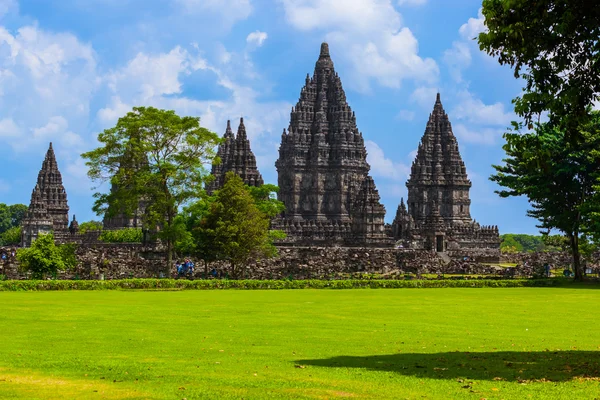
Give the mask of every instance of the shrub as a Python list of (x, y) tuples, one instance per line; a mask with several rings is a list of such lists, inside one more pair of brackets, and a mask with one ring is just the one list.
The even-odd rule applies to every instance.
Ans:
[(17, 259), (19, 262), (21, 270), (27, 271), (31, 272), (33, 277), (37, 279), (41, 279), (48, 275), (56, 276), (56, 273), (76, 266), (75, 246), (71, 244), (55, 245), (53, 234), (48, 234), (39, 236), (32, 244), (30, 248), (24, 248), (17, 250)]
[(164, 289), (197, 290), (231, 289), (250, 290), (311, 289), (347, 289), (414, 288), (472, 288), (495, 287), (553, 287), (571, 284), (572, 280), (559, 278), (555, 279), (529, 280), (525, 279), (517, 280), (489, 280), (485, 279), (471, 280), (186, 280), (164, 279), (150, 279), (98, 280), (89, 280), (15, 281), (0, 281), (0, 291), (30, 291), (53, 290), (100, 290), (139, 289), (143, 290)]
[(142, 243), (143, 236), (141, 228), (123, 228), (125, 229), (111, 230), (103, 230), (98, 240), (109, 243)]

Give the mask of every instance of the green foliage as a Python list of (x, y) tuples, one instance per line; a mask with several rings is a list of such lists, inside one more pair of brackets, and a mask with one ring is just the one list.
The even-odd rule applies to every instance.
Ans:
[(21, 226), (15, 226), (10, 228), (1, 234), (0, 235), (0, 246), (5, 246), (16, 245), (20, 244), (21, 240)]
[(81, 233), (85, 233), (91, 231), (101, 231), (103, 228), (103, 223), (99, 221), (95, 221), (93, 220), (91, 221), (87, 221), (80, 224), (79, 225), (79, 232)]
[(108, 290), (131, 289), (170, 289), (193, 290), (214, 290), (229, 289), (262, 290), (307, 289), (387, 289), (418, 288), (455, 288), (459, 287), (468, 288), (497, 287), (547, 287), (568, 286), (571, 280), (559, 278), (537, 280), (533, 279), (492, 280), (488, 279), (450, 280), (415, 280), (354, 279), (338, 280), (216, 280), (149, 279), (99, 280), (67, 280), (37, 281), (33, 280), (25, 281), (8, 281), (0, 282), (0, 291), (30, 291), (53, 290)]
[(142, 228), (122, 228), (124, 229), (110, 230), (104, 230), (100, 235), (98, 240), (109, 243), (141, 243), (143, 238)]
[(514, 99), (515, 111), (530, 128), (543, 112), (549, 112), (550, 123), (564, 131), (569, 139), (579, 136), (582, 126), (590, 120), (588, 110), (599, 97), (600, 80), (600, 8), (595, 1), (581, 0), (484, 0), (482, 10), (488, 31), (480, 34), (478, 38), (480, 48), (492, 56), (497, 57), (500, 64), (512, 66), (516, 78), (522, 78), (526, 83), (523, 95)]
[(231, 266), (231, 276), (237, 277), (239, 267), (246, 265), (251, 258), (269, 257), (276, 254), (276, 250), (272, 243), (276, 233), (269, 233), (270, 217), (260, 209), (259, 205), (269, 213), (278, 208), (278, 204), (268, 197), (271, 189), (254, 192), (258, 200), (253, 196), (240, 177), (231, 172), (226, 175), (224, 186), (214, 194), (213, 198), (201, 201), (188, 211), (191, 215), (191, 232), (195, 246), (196, 254), (206, 261), (219, 260), (227, 260)]
[(542, 235), (514, 234), (504, 234), (500, 236), (501, 240), (501, 251), (506, 252), (512, 252), (508, 249), (514, 248), (515, 252), (533, 252), (546, 251), (547, 249)]
[(20, 226), (21, 222), (25, 215), (28, 209), (27, 205), (21, 204), (7, 205), (3, 203), (0, 203), (0, 234), (4, 233), (11, 228)]
[(81, 155), (86, 158), (90, 178), (95, 181), (110, 181), (114, 190), (107, 194), (97, 193), (94, 210), (100, 214), (123, 212), (129, 215), (135, 212), (141, 200), (145, 202), (146, 208), (143, 218), (143, 225), (150, 228), (160, 226), (159, 236), (167, 245), (167, 267), (171, 264), (173, 244), (180, 232), (173, 227), (178, 208), (187, 202), (199, 198), (203, 182), (208, 175), (202, 165), (211, 161), (214, 156), (214, 148), (219, 142), (218, 135), (200, 126), (199, 117), (180, 117), (173, 111), (160, 110), (152, 107), (135, 107), (132, 112), (121, 118), (115, 127), (103, 131), (98, 137), (101, 147)]
[(265, 184), (258, 187), (252, 186), (246, 186), (254, 200), (258, 209), (270, 218), (274, 218), (280, 214), (285, 210), (285, 206), (283, 202), (276, 200), (276, 194), (280, 189), (275, 185), (269, 184)]
[(592, 214), (600, 209), (600, 204), (596, 191), (600, 175), (600, 153), (592, 151), (600, 146), (600, 113), (594, 112), (592, 122), (581, 131), (582, 141), (573, 142), (568, 140), (564, 131), (551, 127), (550, 123), (538, 125), (535, 133), (524, 134), (508, 133), (504, 135), (507, 143), (503, 147), (508, 157), (503, 160), (505, 165), (493, 165), (497, 172), (490, 179), (506, 189), (496, 192), (502, 197), (526, 195), (532, 207), (526, 214), (541, 221), (539, 226), (546, 234), (555, 229), (564, 233), (570, 242), (576, 279), (582, 279), (583, 275), (579, 260), (579, 239), (581, 234), (589, 231), (594, 222)]
[(17, 259), (22, 270), (31, 272), (34, 279), (40, 279), (48, 275), (55, 276), (58, 271), (63, 271), (76, 266), (75, 249), (74, 245), (70, 244), (55, 245), (53, 234), (46, 234), (38, 237), (29, 248), (22, 248), (17, 250)]

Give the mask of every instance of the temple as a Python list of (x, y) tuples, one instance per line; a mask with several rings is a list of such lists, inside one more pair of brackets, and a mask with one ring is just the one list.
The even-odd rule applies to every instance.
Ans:
[(224, 185), (226, 172), (233, 172), (242, 178), (245, 184), (249, 186), (260, 186), (264, 184), (263, 178), (258, 170), (256, 163), (256, 158), (251, 149), (245, 126), (241, 117), (236, 136), (234, 136), (231, 127), (230, 120), (227, 121), (227, 127), (223, 138), (223, 142), (219, 145), (217, 153), (220, 162), (212, 166), (211, 173), (215, 179), (206, 186), (206, 190), (210, 194), (219, 189)]
[(278, 173), (279, 198), (286, 206), (283, 217), (274, 222), (274, 226), (286, 232), (290, 242), (312, 244), (322, 242), (329, 244), (341, 243), (350, 244), (374, 243), (381, 240), (385, 241), (383, 217), (386, 209), (379, 203), (379, 196), (369, 172), (370, 168), (366, 160), (367, 153), (362, 135), (357, 128), (356, 117), (347, 102), (340, 78), (335, 71), (327, 43), (323, 43), (312, 77), (307, 75), (299, 100), (291, 112), (289, 128), (283, 131), (276, 168)]
[(438, 93), (436, 100), (411, 168), (410, 178), (407, 182), (408, 194), (407, 207), (402, 199), (397, 211), (392, 227), (394, 239), (404, 241), (407, 246), (443, 252), (448, 250), (469, 249), (498, 249), (500, 242), (497, 226), (481, 226), (471, 218), (470, 211), (471, 200), (468, 194), (472, 184), (468, 178), (465, 165), (460, 155), (457, 141), (452, 131), (451, 123), (443, 107)]
[(28, 246), (41, 234), (52, 232), (68, 232), (69, 220), (68, 215), (69, 209), (66, 192), (62, 182), (62, 178), (51, 142), (40, 171), (38, 175), (37, 182), (33, 190), (28, 211), (22, 222), (22, 246)]

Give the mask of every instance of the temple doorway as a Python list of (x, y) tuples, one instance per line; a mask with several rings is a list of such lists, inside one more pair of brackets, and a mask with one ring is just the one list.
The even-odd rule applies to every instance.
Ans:
[(436, 236), (436, 251), (439, 252), (443, 252), (444, 250), (444, 237), (443, 235), (440, 235)]

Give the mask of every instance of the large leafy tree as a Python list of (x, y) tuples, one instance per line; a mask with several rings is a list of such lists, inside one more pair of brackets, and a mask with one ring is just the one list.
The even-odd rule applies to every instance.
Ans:
[[(276, 250), (272, 243), (273, 236), (270, 232), (270, 215), (265, 210), (272, 210), (279, 205), (268, 205), (269, 201), (262, 196), (257, 199), (252, 195), (249, 188), (245, 186), (241, 178), (230, 171), (226, 176), (224, 186), (213, 195), (211, 199), (197, 205), (195, 221), (191, 231), (198, 254), (211, 260), (224, 260), (229, 262), (232, 277), (237, 278), (239, 274), (239, 269), (245, 265), (253, 258), (268, 257), (276, 254)], [(253, 193), (268, 193), (268, 187), (265, 192), (255, 191)]]
[(525, 79), (524, 93), (514, 100), (515, 111), (530, 129), (543, 113), (547, 112), (551, 123), (565, 133), (570, 140), (579, 139), (580, 128), (590, 120), (589, 108), (598, 97), (600, 90), (600, 3), (588, 0), (483, 0), (483, 13), (487, 30), (478, 36), (480, 48), (498, 59), (499, 63), (513, 67), (515, 77)]
[(600, 175), (600, 156), (596, 150), (600, 145), (600, 113), (594, 112), (591, 120), (579, 134), (581, 139), (575, 142), (568, 139), (566, 132), (547, 123), (538, 125), (536, 131), (527, 134), (509, 133), (505, 134), (506, 143), (503, 147), (507, 155), (503, 165), (494, 165), (497, 173), (490, 178), (506, 189), (497, 192), (503, 197), (526, 195), (529, 199), (532, 209), (528, 211), (528, 215), (541, 221), (539, 226), (546, 234), (554, 229), (563, 233), (568, 239), (573, 258), (573, 263), (576, 279), (583, 279), (583, 273), (580, 261), (580, 237), (594, 229), (593, 213), (600, 209), (600, 203), (597, 198), (597, 187)]
[(196, 117), (180, 117), (173, 111), (162, 110), (151, 107), (135, 107), (132, 111), (120, 119), (115, 127), (103, 131), (98, 137), (101, 146), (94, 150), (83, 154), (89, 168), (88, 174), (93, 181), (110, 181), (114, 189), (108, 194), (97, 194), (95, 209), (100, 215), (112, 208), (131, 215), (142, 201), (146, 204), (145, 213), (142, 218), (144, 226), (148, 228), (160, 227), (159, 237), (164, 240), (167, 248), (167, 269), (172, 265), (173, 244), (179, 233), (175, 223), (176, 216), (180, 206), (200, 196), (203, 181), (208, 176), (202, 165), (209, 164), (214, 156), (214, 148), (219, 142), (218, 135), (200, 126), (200, 119)]
[(0, 234), (6, 231), (11, 228), (20, 226), (21, 222), (25, 215), (28, 209), (27, 205), (21, 204), (7, 205), (3, 203), (0, 203)]

